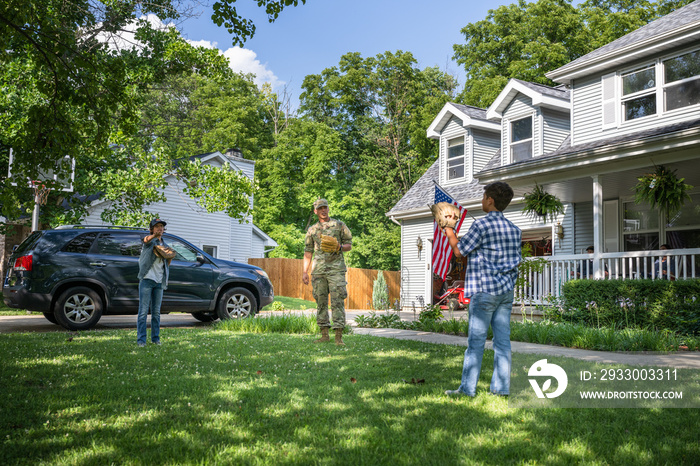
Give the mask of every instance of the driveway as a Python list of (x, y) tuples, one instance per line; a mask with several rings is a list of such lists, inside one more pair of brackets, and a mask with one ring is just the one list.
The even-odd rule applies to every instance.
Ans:
[[(38, 313), (32, 313), (27, 315), (5, 316), (0, 316), (0, 333), (45, 332), (68, 332), (63, 327), (51, 323)], [(185, 328), (208, 327), (212, 323), (204, 323), (185, 313), (161, 314), (161, 327), (168, 328)], [(136, 329), (136, 315), (121, 316), (102, 316), (94, 330), (117, 329)], [(369, 315), (370, 311), (362, 310), (348, 310), (346, 314), (348, 323), (354, 326), (354, 319), (359, 315)], [(414, 320), (414, 312), (400, 312), (401, 319), (410, 321)], [(315, 315), (315, 309), (300, 311), (286, 311), (286, 313)], [(458, 319), (462, 318), (466, 319), (467, 311), (458, 311), (453, 314), (454, 318)], [(263, 316), (285, 313), (278, 311), (264, 311), (258, 315)], [(445, 313), (445, 318), (450, 318), (449, 314)]]

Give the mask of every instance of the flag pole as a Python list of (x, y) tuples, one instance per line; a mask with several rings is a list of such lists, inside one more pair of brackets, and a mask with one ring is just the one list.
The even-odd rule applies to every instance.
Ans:
[[(453, 200), (456, 200), (456, 197), (451, 194), (446, 190), (434, 179), (432, 179), (433, 183), (440, 189), (450, 196)], [(475, 221), (476, 220), (474, 216), (470, 213), (468, 209), (465, 208), (466, 213)]]

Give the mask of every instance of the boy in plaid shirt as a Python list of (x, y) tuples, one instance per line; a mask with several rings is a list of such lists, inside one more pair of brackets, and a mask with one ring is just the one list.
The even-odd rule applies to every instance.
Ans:
[(503, 212), (514, 196), (512, 188), (505, 182), (494, 182), (485, 187), (481, 206), (486, 216), (474, 221), (468, 232), (459, 240), (452, 228), (444, 228), (455, 257), (468, 257), (465, 290), (465, 296), (470, 296), (468, 348), (465, 352), (461, 384), (457, 390), (446, 390), (447, 395), (463, 395), (475, 397), (488, 328), (490, 324), (493, 331), (494, 369), (490, 387), (491, 394), (509, 395), (511, 362), (510, 318), (514, 294), (514, 288), (518, 273), (517, 267), (521, 260), (521, 230), (504, 217)]

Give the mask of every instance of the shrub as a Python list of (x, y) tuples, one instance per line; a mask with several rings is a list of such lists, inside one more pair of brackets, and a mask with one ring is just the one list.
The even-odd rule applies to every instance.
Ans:
[(273, 311), (283, 311), (285, 310), (285, 306), (284, 305), (281, 301), (275, 301), (270, 305), (270, 309)]
[(379, 310), (384, 310), (389, 308), (389, 304), (388, 287), (382, 272), (381, 269), (378, 273), (377, 279), (374, 281), (373, 288), (372, 298), (373, 302), (373, 308)]
[(592, 280), (584, 279), (571, 281), (564, 284), (562, 290), (563, 302), (548, 312), (547, 317), (554, 320), (585, 324), (593, 327), (666, 329), (679, 334), (700, 335), (700, 280), (678, 280), (674, 281), (656, 280)]

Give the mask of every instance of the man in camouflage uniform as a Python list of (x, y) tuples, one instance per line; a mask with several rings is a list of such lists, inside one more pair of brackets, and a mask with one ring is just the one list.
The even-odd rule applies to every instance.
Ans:
[[(323, 336), (315, 342), (329, 342), (329, 328), (334, 328), (336, 345), (343, 345), (342, 335), (345, 324), (345, 316), (344, 301), (347, 296), (346, 281), (346, 269), (343, 253), (351, 250), (352, 235), (349, 229), (343, 222), (329, 217), (328, 202), (324, 199), (318, 199), (314, 204), (314, 212), (318, 217), (319, 221), (308, 229), (305, 239), (305, 247), (302, 279), (304, 284), (309, 285), (309, 268), (313, 262), (311, 269), (311, 279), (314, 298), (317, 304), (317, 322)], [(328, 307), (328, 297), (329, 293), (331, 298), (332, 324), (329, 320)]]

